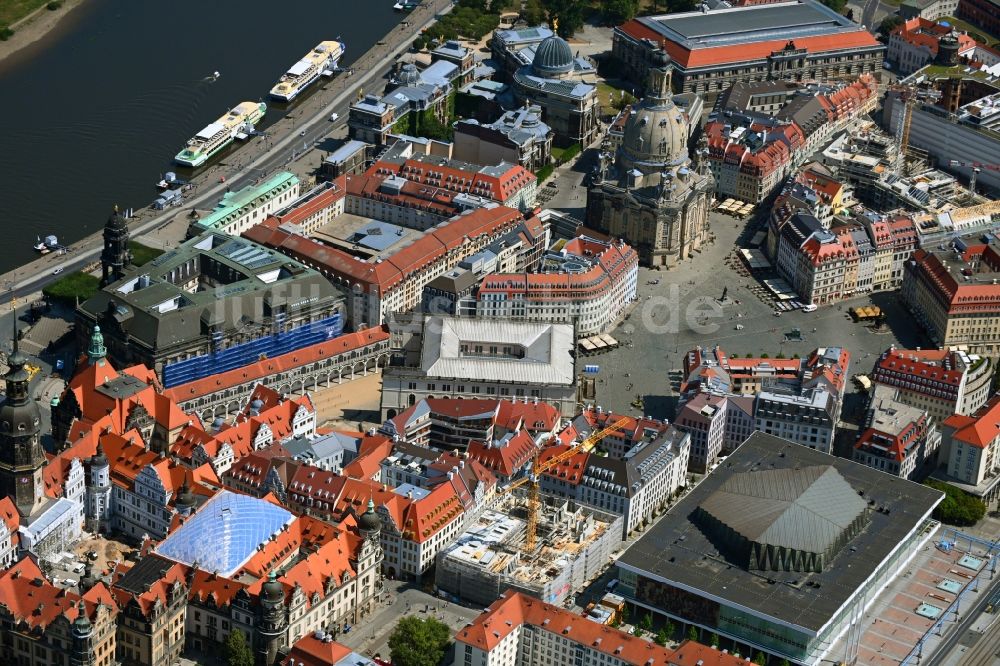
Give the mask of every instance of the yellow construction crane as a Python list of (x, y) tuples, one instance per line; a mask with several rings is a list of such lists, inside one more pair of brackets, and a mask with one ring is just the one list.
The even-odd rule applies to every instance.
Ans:
[(536, 543), (539, 507), (540, 483), (541, 475), (553, 469), (561, 463), (578, 454), (589, 452), (597, 444), (609, 435), (617, 431), (633, 419), (623, 416), (610, 426), (590, 435), (578, 443), (574, 443), (565, 451), (548, 459), (544, 463), (539, 463), (539, 454), (537, 450), (533, 458), (531, 472), (505, 488), (500, 494), (508, 494), (523, 486), (528, 485), (528, 502), (526, 536), (524, 549), (527, 553), (533, 551)]
[(896, 129), (896, 140), (898, 152), (894, 169), (896, 175), (900, 177), (905, 176), (905, 164), (906, 154), (909, 148), (909, 142), (910, 128), (914, 104), (919, 100), (926, 100), (935, 101), (941, 97), (940, 91), (931, 89), (919, 88), (912, 84), (892, 84), (888, 89), (899, 94), (899, 98), (903, 106), (902, 114)]

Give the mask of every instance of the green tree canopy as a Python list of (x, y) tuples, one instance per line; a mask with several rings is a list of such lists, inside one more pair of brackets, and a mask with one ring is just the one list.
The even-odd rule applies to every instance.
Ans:
[(884, 37), (888, 37), (892, 30), (903, 23), (904, 19), (896, 13), (892, 15), (889, 15), (884, 18), (879, 25), (877, 32)]
[(584, 25), (585, 13), (589, 5), (581, 0), (542, 0), (543, 5), (547, 11), (549, 18), (558, 20), (558, 34), (564, 38), (573, 36)]
[(527, 0), (521, 12), (521, 18), (525, 20), (529, 25), (534, 26), (542, 24), (546, 21), (546, 14), (545, 9), (542, 4), (541, 0)]
[(665, 628), (661, 628), (653, 640), (660, 646), (665, 646), (669, 640), (669, 636), (666, 631)]
[(452, 137), (453, 132), (451, 127), (440, 122), (437, 118), (431, 111), (427, 111), (419, 124), (419, 135), (431, 139), (442, 141), (450, 141)]
[(423, 618), (408, 616), (399, 620), (388, 641), (392, 663), (396, 666), (437, 666), (444, 656), (451, 639), (451, 630), (447, 625), (432, 617)]
[(945, 497), (935, 509), (933, 514), (934, 518), (950, 525), (963, 526), (972, 526), (984, 517), (986, 510), (986, 505), (979, 499), (949, 484), (933, 480), (926, 480), (925, 485), (945, 493)]
[(225, 653), (228, 666), (254, 666), (254, 656), (243, 632), (238, 629), (234, 629), (227, 635), (224, 647)]
[(129, 248), (132, 254), (132, 264), (135, 266), (141, 266), (163, 254), (163, 250), (147, 246), (136, 241), (129, 241)]
[(699, 641), (699, 633), (697, 627), (693, 626), (689, 626), (688, 634), (688, 638), (693, 641)]
[(633, 18), (636, 14), (638, 10), (638, 0), (604, 0), (602, 7), (605, 20), (608, 24), (617, 25), (623, 23)]

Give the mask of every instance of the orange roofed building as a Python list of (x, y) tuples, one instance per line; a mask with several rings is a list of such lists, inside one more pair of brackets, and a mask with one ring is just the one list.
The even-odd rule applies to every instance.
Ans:
[(234, 462), (252, 453), (294, 437), (311, 437), (316, 435), (316, 411), (309, 396), (287, 398), (280, 393), (259, 383), (250, 395), (246, 404), (231, 423), (219, 417), (207, 431), (196, 424), (183, 428), (169, 449), (171, 454), (193, 467), (209, 463), (217, 475), (223, 475)]
[(995, 243), (985, 244), (965, 238), (959, 253), (953, 250), (939, 251), (917, 249), (905, 265), (901, 293), (903, 301), (937, 346), (946, 347), (961, 346), (969, 352), (994, 357), (1000, 355), (1000, 250)]
[(622, 64), (626, 75), (634, 81), (643, 81), (657, 51), (664, 51), (673, 62), (675, 92), (717, 93), (737, 82), (755, 82), (769, 80), (828, 80), (856, 78), (863, 73), (881, 72), (884, 48), (865, 28), (812, 0), (793, 1), (722, 9), (704, 13), (700, 11), (640, 17), (614, 28), (612, 56)]
[(407, 244), (394, 245), (386, 251), (373, 254), (368, 250), (364, 256), (294, 232), (271, 219), (247, 231), (244, 236), (250, 240), (292, 257), (315, 269), (347, 293), (347, 310), (349, 319), (355, 326), (380, 325), (393, 313), (413, 310), (421, 304), (423, 286), (457, 266), (462, 261), (512, 233), (519, 233), (528, 239), (520, 251), (526, 256), (535, 256), (548, 237), (543, 224), (535, 216), (527, 220), (518, 210), (501, 206), (478, 208), (441, 222)]
[(523, 398), (519, 400), (503, 400), (479, 398), (424, 398), (399, 414), (385, 421), (380, 431), (390, 437), (421, 446), (428, 446), (440, 449), (467, 449), (474, 442), (492, 442), (501, 440), (524, 430), (536, 441), (554, 436), (561, 424), (559, 410), (544, 402)]
[(307, 635), (297, 641), (289, 652), (288, 656), (281, 662), (281, 666), (377, 666), (377, 662), (355, 652), (343, 644), (336, 642), (331, 634), (317, 632), (317, 635)]
[(550, 252), (543, 257), (540, 269), (534, 272), (488, 274), (482, 281), (477, 291), (477, 316), (569, 323), (575, 323), (578, 336), (606, 333), (621, 319), (626, 309), (636, 298), (639, 254), (625, 242), (604, 240), (584, 235), (571, 240), (558, 252)]
[(894, 66), (899, 75), (906, 75), (919, 70), (939, 56), (939, 49), (942, 44), (959, 57), (967, 55), (976, 50), (977, 42), (967, 34), (955, 31), (953, 27), (920, 17), (916, 17), (906, 21), (894, 29), (889, 36), (886, 60)]
[(990, 389), (995, 365), (989, 358), (954, 349), (901, 349), (891, 345), (874, 364), (872, 379), (876, 385), (883, 385), (894, 389), (898, 400), (904, 404), (924, 410), (939, 424), (953, 414), (972, 415), (990, 398)]
[(16, 559), (20, 540), (18, 530), (20, 523), (20, 515), (14, 503), (10, 497), (0, 498), (0, 570), (8, 568)]
[(183, 411), (198, 414), (207, 425), (219, 417), (226, 417), (239, 413), (245, 404), (246, 397), (260, 382), (266, 382), (283, 394), (305, 396), (307, 392), (362, 377), (389, 363), (389, 333), (386, 327), (376, 326), (341, 335), (285, 354), (262, 359), (244, 366), (165, 389), (163, 394), (175, 402)]
[(805, 144), (805, 137), (800, 127), (793, 122), (779, 122), (769, 118), (734, 115), (708, 122), (704, 129), (708, 151), (708, 164), (715, 178), (717, 194), (727, 197), (734, 197), (744, 202), (758, 203), (770, 196), (789, 174)]
[(890, 474), (911, 480), (922, 477), (926, 471), (924, 467), (925, 463), (937, 463), (936, 455), (940, 441), (940, 434), (926, 410), (904, 404), (896, 398), (897, 389), (880, 385), (873, 392), (866, 419), (867, 426), (854, 445), (853, 460)]
[(186, 414), (172, 401), (162, 394), (155, 374), (140, 365), (119, 372), (106, 357), (100, 328), (93, 332), (86, 357), (53, 411), (53, 432), (62, 448), (48, 462), (43, 471), (44, 491), (49, 497), (73, 500), (83, 506), (83, 514), (90, 529), (101, 531), (113, 530), (135, 541), (147, 534), (160, 539), (167, 534), (176, 512), (175, 504), (185, 484), (198, 497), (212, 492), (202, 484), (217, 484), (218, 480), (210, 466), (186, 467), (167, 457), (169, 446), (184, 428), (200, 424), (197, 418)]
[[(237, 462), (222, 478), (226, 486), (263, 498), (273, 494), (291, 511), (333, 521), (360, 520), (370, 500), (381, 521), (381, 542), (385, 551), (384, 570), (391, 577), (417, 579), (433, 565), (436, 554), (459, 534), (492, 503), (496, 489), (496, 476), (477, 460), (451, 452), (434, 451), (401, 442), (393, 443), (383, 436), (369, 436), (365, 440), (357, 458), (345, 467), (341, 474), (283, 456), (265, 457), (262, 451)], [(385, 476), (386, 465), (391, 466), (405, 456), (421, 456), (423, 472), (403, 482), (394, 477), (391, 482), (398, 483), (397, 487), (372, 479), (377, 475)]]
[(373, 508), (334, 525), (310, 516), (295, 517), (272, 502), (222, 491), (200, 511), (186, 517), (180, 529), (153, 549), (146, 547), (144, 556), (135, 565), (119, 564), (111, 573), (112, 587), (128, 621), (118, 631), (130, 634), (118, 652), (126, 663), (169, 664), (187, 647), (203, 653), (221, 649), (229, 633), (237, 628), (245, 634), (259, 664), (270, 665), (297, 640), (316, 631), (355, 624), (371, 612), (381, 587), (379, 572), (382, 556), (378, 535), (381, 526)]
[(1000, 494), (1000, 394), (991, 398), (971, 416), (956, 414), (944, 420), (941, 430), (941, 450), (940, 461), (946, 469), (946, 480), (991, 504)]
[(80, 595), (53, 585), (44, 575), (33, 558), (28, 556), (0, 575), (0, 663), (14, 665), (47, 666), (112, 666), (118, 663), (116, 652), (116, 622), (119, 618), (119, 608), (112, 594), (103, 583), (98, 583)]
[[(456, 634), (455, 666), (510, 666), (567, 662), (575, 658), (577, 664), (617, 666), (744, 666), (747, 662), (740, 658), (692, 641), (685, 641), (677, 649), (667, 648), (544, 602), (520, 592), (507, 592), (468, 625)], [(551, 653), (567, 655), (552, 660)]]

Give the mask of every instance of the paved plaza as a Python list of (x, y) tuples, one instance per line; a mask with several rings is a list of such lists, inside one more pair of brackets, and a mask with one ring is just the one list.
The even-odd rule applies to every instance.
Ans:
[[(732, 355), (804, 356), (819, 346), (843, 346), (851, 352), (850, 374), (870, 372), (878, 355), (892, 344), (910, 348), (928, 344), (894, 294), (879, 294), (857, 298), (810, 313), (795, 310), (774, 317), (774, 307), (756, 294), (762, 291), (757, 281), (740, 273), (732, 256), (738, 237), (745, 237), (748, 223), (713, 212), (710, 226), (715, 240), (674, 270), (658, 271), (640, 267), (637, 303), (625, 321), (611, 334), (623, 344), (618, 349), (585, 357), (582, 362), (599, 365), (596, 402), (606, 408), (637, 413), (631, 405), (638, 395), (644, 401), (644, 412), (651, 416), (672, 418), (676, 400), (676, 390), (684, 354), (696, 346), (721, 346)], [(846, 311), (852, 306), (873, 303), (887, 311), (887, 331), (875, 332), (865, 325), (853, 322)], [(785, 339), (796, 327), (801, 333), (801, 340)], [(727, 298), (720, 306), (719, 301), (725, 289)]]
[(413, 583), (385, 580), (383, 595), (374, 613), (363, 619), (359, 625), (352, 627), (350, 631), (339, 635), (338, 641), (360, 653), (372, 656), (378, 655), (387, 659), (389, 655), (388, 640), (398, 621), (405, 616), (414, 615), (420, 618), (434, 617), (448, 625), (454, 633), (478, 616), (483, 609), (449, 602), (435, 597)]

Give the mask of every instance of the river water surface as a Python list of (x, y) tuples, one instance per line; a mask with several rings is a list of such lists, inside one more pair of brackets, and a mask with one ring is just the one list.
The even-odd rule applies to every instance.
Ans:
[[(187, 139), (241, 100), (262, 100), (279, 75), (321, 40), (341, 37), (348, 47), (341, 65), (351, 64), (403, 17), (392, 9), (392, 0), (357, 2), (342, 0), (279, 1), (273, 0), (174, 0), (166, 4), (139, 0), (87, 0), (50, 35), (0, 64), (0, 211), (3, 237), (0, 241), (0, 273), (33, 259), (35, 237), (56, 234), (61, 244), (69, 244), (100, 229), (113, 205), (138, 208), (149, 204), (156, 196), (155, 184)], [(269, 102), (269, 111), (260, 129), (280, 118), (287, 110)], [(219, 80), (211, 81), (213, 71), (221, 72)]]

